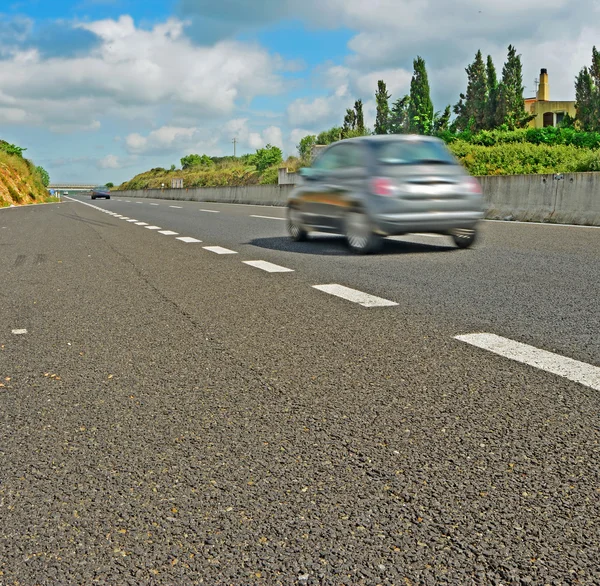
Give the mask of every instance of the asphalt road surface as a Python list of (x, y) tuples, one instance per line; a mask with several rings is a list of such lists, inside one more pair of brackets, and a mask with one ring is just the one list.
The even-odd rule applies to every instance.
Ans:
[(339, 236), (318, 236), (302, 244), (288, 240), (281, 208), (156, 200), (74, 198), (57, 204), (0, 210), (0, 264), (3, 300), (0, 315), (0, 585), (75, 584), (221, 584), (434, 585), (600, 584), (600, 229), (485, 222), (475, 248), (457, 250), (446, 237), (414, 236), (389, 240), (379, 256), (350, 255)]

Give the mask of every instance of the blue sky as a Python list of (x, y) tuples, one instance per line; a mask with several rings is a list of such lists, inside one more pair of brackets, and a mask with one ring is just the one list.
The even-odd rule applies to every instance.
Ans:
[(374, 95), (378, 79), (384, 79), (395, 99), (408, 92), (414, 56), (425, 57), (436, 110), (456, 102), (467, 81), (464, 70), (478, 49), (493, 57), (500, 75), (509, 42), (516, 46), (523, 59), (525, 92), (530, 94), (540, 67), (549, 69), (552, 99), (573, 99), (573, 78), (590, 60), (591, 48), (600, 36), (598, 0), (583, 0), (574, 12), (567, 0), (455, 0), (303, 0), (141, 0), (7, 0), (0, 9), (0, 138), (26, 147), (28, 156), (48, 169), (53, 181), (120, 182), (152, 167), (178, 165), (181, 157), (192, 152), (220, 155), (232, 153), (232, 137), (238, 138), (238, 153), (251, 152), (267, 143), (280, 145), (286, 155), (293, 154), (301, 137), (341, 123), (345, 110), (359, 97), (365, 104), (366, 123), (373, 124), (375, 112)]

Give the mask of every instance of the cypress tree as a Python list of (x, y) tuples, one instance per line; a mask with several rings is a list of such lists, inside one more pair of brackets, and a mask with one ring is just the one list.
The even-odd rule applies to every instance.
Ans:
[(576, 120), (580, 129), (584, 131), (590, 131), (594, 130), (596, 126), (595, 121), (595, 109), (594, 98), (597, 93), (597, 89), (594, 84), (593, 76), (587, 66), (581, 70), (576, 79), (575, 85), (576, 107)]
[(346, 110), (346, 114), (344, 118), (342, 132), (342, 136), (345, 137), (352, 131), (356, 129), (356, 113), (354, 109), (349, 108)]
[(590, 68), (584, 67), (577, 76), (575, 85), (577, 117), (576, 118), (578, 125), (583, 131), (600, 131), (600, 53), (594, 45), (592, 51), (592, 63)]
[(525, 127), (534, 116), (530, 116), (526, 114), (523, 94), (524, 89), (523, 85), (521, 56), (516, 54), (516, 49), (509, 44), (507, 60), (503, 67), (502, 80), (498, 90), (498, 105), (496, 118), (498, 125), (506, 125), (510, 130)]
[(438, 133), (448, 130), (451, 116), (451, 106), (447, 105), (442, 114), (436, 113), (434, 120), (434, 131)]
[(485, 128), (490, 130), (496, 127), (496, 112), (498, 104), (498, 81), (495, 67), (493, 63), (492, 57), (488, 54), (486, 67), (487, 87), (487, 94), (486, 113)]
[(411, 133), (424, 134), (430, 134), (432, 127), (434, 110), (430, 95), (430, 90), (425, 61), (419, 56), (413, 61), (414, 71), (411, 81), (410, 92), (410, 100), (408, 106), (409, 130)]
[(410, 97), (406, 94), (403, 98), (399, 98), (394, 102), (390, 113), (389, 124), (389, 134), (403, 134), (408, 133), (408, 105), (410, 101)]
[(354, 108), (355, 114), (355, 128), (360, 134), (365, 134), (366, 132), (364, 121), (363, 108), (363, 104), (361, 98), (355, 102)]
[(377, 108), (376, 113), (375, 129), (375, 134), (388, 134), (388, 128), (390, 115), (389, 100), (391, 96), (387, 91), (386, 83), (382, 80), (378, 80), (378, 88), (375, 95)]
[(465, 70), (467, 74), (467, 87), (466, 94), (461, 93), (459, 101), (454, 107), (454, 112), (458, 115), (455, 124), (456, 128), (460, 130), (464, 130), (468, 129), (474, 132), (481, 130), (487, 127), (486, 114), (486, 108), (488, 89), (488, 83), (486, 70), (486, 66), (483, 60), (481, 49), (476, 54), (474, 62), (468, 66)]

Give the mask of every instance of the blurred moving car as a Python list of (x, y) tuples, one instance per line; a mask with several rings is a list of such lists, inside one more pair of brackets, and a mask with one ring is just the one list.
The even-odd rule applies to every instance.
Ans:
[(469, 174), (448, 149), (443, 141), (434, 137), (409, 135), (379, 135), (342, 140), (332, 144), (321, 152), (312, 167), (301, 169), (302, 183), (293, 190), (288, 199), (287, 210), (288, 231), (294, 241), (303, 241), (311, 231), (343, 233), (351, 250), (362, 254), (378, 251), (383, 237), (418, 232), (445, 234), (451, 236), (458, 248), (468, 248), (475, 241), (478, 221), (484, 217), (484, 200), (479, 182)]
[(94, 200), (101, 197), (102, 198), (110, 199), (110, 189), (106, 186), (100, 186), (93, 188), (91, 194), (91, 199)]

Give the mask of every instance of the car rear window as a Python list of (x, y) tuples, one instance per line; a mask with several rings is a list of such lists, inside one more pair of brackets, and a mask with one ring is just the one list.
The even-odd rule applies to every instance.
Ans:
[(399, 141), (388, 142), (378, 145), (377, 154), (378, 161), (383, 164), (402, 165), (433, 164), (447, 164), (456, 165), (457, 162), (452, 155), (444, 145), (435, 141), (421, 140), (397, 140)]

